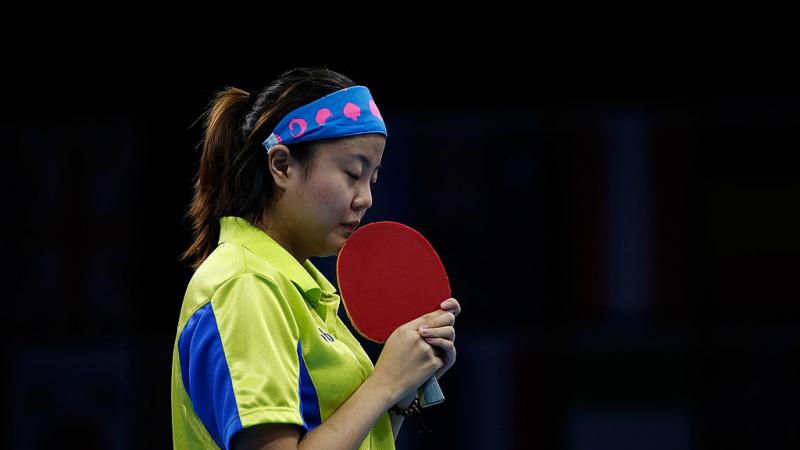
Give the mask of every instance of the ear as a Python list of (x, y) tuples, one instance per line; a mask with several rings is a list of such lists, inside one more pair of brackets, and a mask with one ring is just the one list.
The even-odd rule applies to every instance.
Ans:
[(286, 190), (289, 184), (289, 171), (295, 169), (291, 167), (290, 162), (292, 158), (290, 151), (285, 145), (279, 144), (271, 148), (269, 152), (268, 159), (269, 170), (277, 186), (284, 190)]

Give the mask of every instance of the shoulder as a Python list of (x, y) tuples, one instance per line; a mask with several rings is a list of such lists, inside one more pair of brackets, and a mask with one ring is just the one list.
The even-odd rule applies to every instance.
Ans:
[(276, 283), (262, 274), (253, 272), (244, 272), (236, 275), (222, 283), (215, 291), (210, 300), (211, 306), (220, 325), (228, 323), (237, 324), (237, 328), (252, 330), (259, 329), (266, 325), (273, 329), (289, 329), (294, 335), (298, 333), (292, 301)]
[(197, 269), (189, 281), (183, 303), (180, 322), (185, 323), (191, 315), (209, 302), (213, 303), (215, 309), (220, 309), (227, 305), (235, 308), (244, 314), (255, 309), (261, 310), (270, 305), (279, 307), (284, 310), (296, 303), (303, 303), (292, 281), (267, 261), (255, 255), (242, 244), (224, 242), (220, 244)]
[(245, 302), (251, 299), (261, 299), (267, 297), (276, 299), (285, 297), (285, 295), (274, 281), (260, 273), (252, 272), (242, 272), (236, 274), (219, 284), (211, 296), (211, 300), (217, 304), (229, 298), (243, 298)]
[(290, 295), (293, 287), (290, 280), (267, 261), (254, 255), (252, 251), (240, 244), (224, 242), (216, 248), (196, 271), (189, 286), (194, 282), (205, 286), (206, 290), (211, 297), (219, 295), (221, 290), (240, 285), (268, 289), (279, 295)]

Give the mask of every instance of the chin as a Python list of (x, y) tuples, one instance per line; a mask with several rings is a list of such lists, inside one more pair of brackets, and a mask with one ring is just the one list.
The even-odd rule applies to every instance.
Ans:
[(347, 241), (347, 238), (339, 237), (341, 238), (338, 238), (335, 246), (336, 248), (336, 252), (338, 253)]
[(332, 241), (328, 247), (329, 250), (327, 251), (325, 256), (332, 256), (337, 255), (346, 242), (346, 238), (342, 236), (335, 236)]

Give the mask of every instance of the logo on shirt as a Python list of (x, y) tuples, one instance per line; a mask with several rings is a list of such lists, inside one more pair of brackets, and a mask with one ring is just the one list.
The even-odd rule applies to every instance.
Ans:
[(320, 332), (321, 337), (327, 341), (332, 342), (334, 342), (334, 337), (320, 328), (318, 326), (318, 329)]

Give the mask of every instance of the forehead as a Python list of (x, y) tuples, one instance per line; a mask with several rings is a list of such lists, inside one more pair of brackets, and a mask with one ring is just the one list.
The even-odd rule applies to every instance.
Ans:
[(386, 141), (386, 139), (383, 135), (375, 134), (366, 134), (364, 135), (352, 136), (326, 141), (319, 144), (326, 149), (323, 153), (329, 155), (331, 159), (335, 162), (345, 163), (355, 161), (362, 161), (367, 165), (373, 167), (379, 167)]

